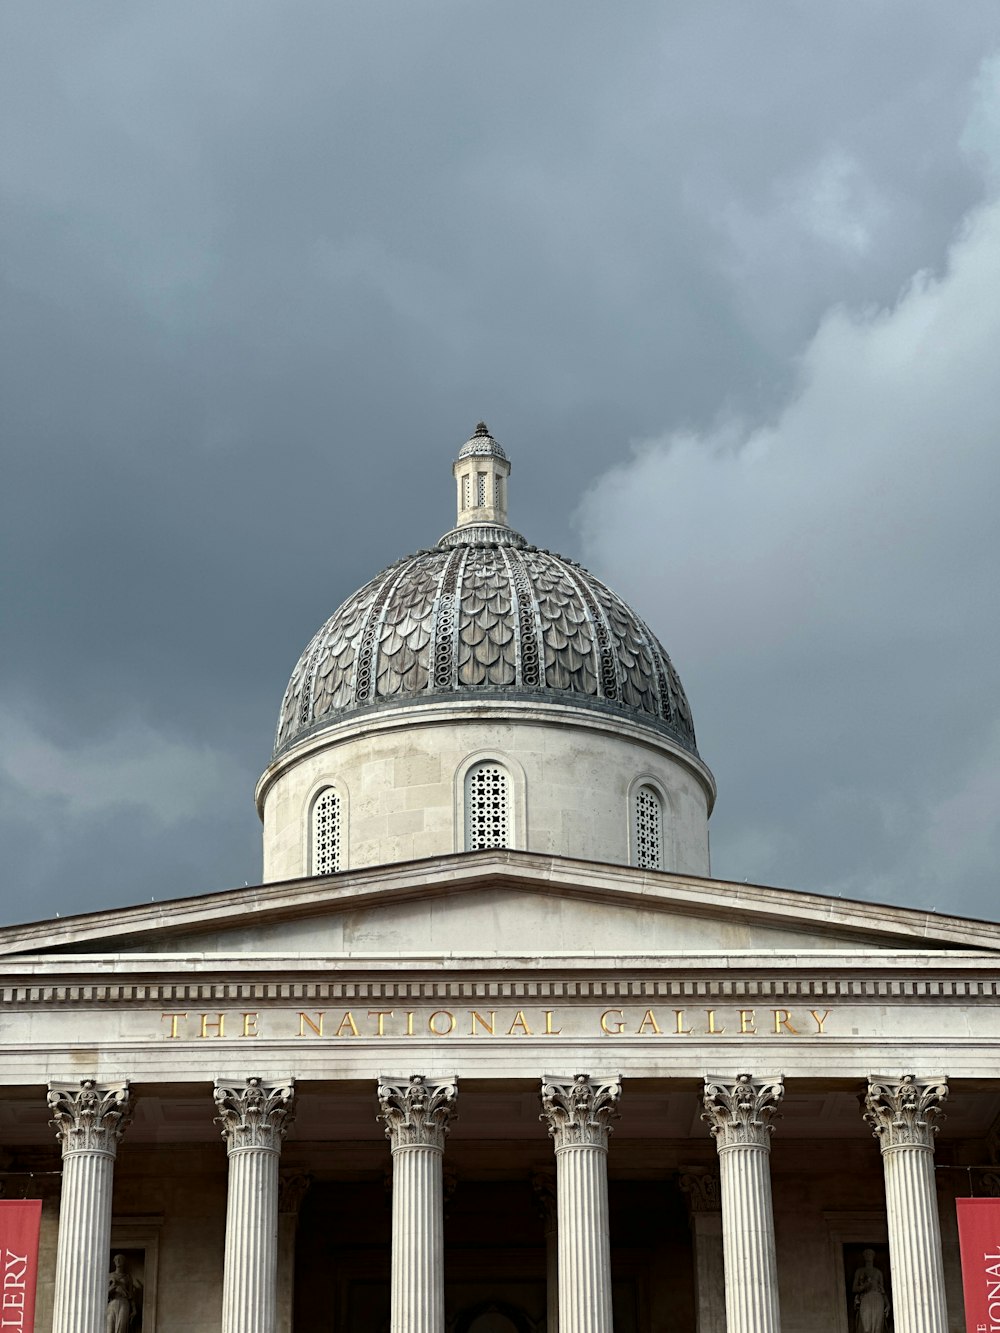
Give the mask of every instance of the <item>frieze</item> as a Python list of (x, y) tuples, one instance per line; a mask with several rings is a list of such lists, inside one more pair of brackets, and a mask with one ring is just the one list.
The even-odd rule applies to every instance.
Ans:
[(994, 1042), (998, 1015), (995, 1007), (900, 1008), (802, 1003), (745, 1005), (650, 1003), (648, 998), (630, 1003), (553, 1004), (512, 999), (478, 1001), (467, 994), (457, 1002), (432, 1000), (373, 1003), (369, 1000), (297, 1003), (286, 997), (281, 1005), (205, 1002), (99, 1009), (11, 1011), (4, 1017), (2, 1045), (6, 1050), (91, 1041), (165, 1046), (216, 1043), (276, 1042), (291, 1045), (417, 1040), (434, 1045), (450, 1042), (503, 1043), (574, 1041), (625, 1046), (759, 1041), (767, 1044), (934, 1040), (941, 1042)]

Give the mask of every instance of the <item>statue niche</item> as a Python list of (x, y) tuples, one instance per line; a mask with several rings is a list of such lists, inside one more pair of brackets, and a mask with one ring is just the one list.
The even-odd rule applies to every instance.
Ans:
[(143, 1283), (144, 1255), (142, 1250), (115, 1250), (112, 1259), (107, 1288), (108, 1296), (105, 1321), (105, 1333), (141, 1333), (143, 1320)]
[(888, 1248), (885, 1244), (875, 1245), (844, 1245), (844, 1268), (847, 1286), (850, 1333), (892, 1333), (892, 1311), (889, 1279)]

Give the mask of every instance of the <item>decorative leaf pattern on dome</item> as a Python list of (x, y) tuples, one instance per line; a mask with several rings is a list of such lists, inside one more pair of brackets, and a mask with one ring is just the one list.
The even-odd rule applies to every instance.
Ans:
[(657, 641), (668, 678), (674, 715), (674, 719), (681, 731), (689, 736), (692, 746), (696, 744), (692, 713), (684, 690), (682, 686), (678, 675), (667, 653)]
[(343, 604), (312, 639), (292, 674), (280, 711), (275, 748), (282, 748), (321, 719), (347, 715), (374, 701), (492, 688), (597, 699), (637, 715), (664, 722), (683, 745), (695, 745), (690, 709), (674, 668), (653, 633), (621, 599), (577, 564), (522, 543), (486, 541), (470, 531), (460, 545), (452, 531), (439, 547), (405, 558), (383, 571)]
[(320, 651), (320, 662), (314, 674), (312, 718), (318, 718), (341, 709), (351, 702), (351, 680), (363, 626), (378, 596), (393, 574), (395, 567), (390, 567), (362, 588), (359, 593), (345, 602), (328, 622), (321, 633), (323, 642)]
[(515, 631), (511, 608), (510, 584), (506, 565), (498, 546), (472, 547), (463, 575), (457, 642), (459, 683), (468, 686), (512, 686), (515, 681)]
[(435, 597), (445, 557), (444, 553), (432, 552), (413, 559), (406, 578), (394, 587), (385, 608), (378, 648), (376, 669), (376, 695), (382, 699), (398, 694), (413, 695), (427, 688), (429, 673)]
[(312, 638), (297, 663), (285, 692), (280, 710), (275, 742), (275, 749), (279, 748), (289, 736), (296, 732), (300, 724), (299, 720), (303, 705), (303, 691), (305, 683), (309, 677), (309, 669), (324, 631), (325, 625)]
[(516, 615), (517, 647), (515, 666), (519, 686), (524, 689), (537, 690), (542, 683), (542, 664), (540, 660), (540, 627), (536, 618), (537, 604), (523, 557), (518, 551), (506, 550), (503, 554), (513, 599), (512, 607)]
[(586, 606), (595, 639), (595, 656), (598, 678), (599, 694), (610, 701), (620, 702), (620, 690), (614, 637), (602, 607), (597, 598), (590, 575), (580, 567), (574, 568), (566, 564), (567, 578), (573, 585)]
[(640, 624), (632, 611), (598, 579), (591, 577), (591, 584), (594, 594), (605, 613), (613, 638), (618, 662), (622, 701), (629, 707), (654, 715), (658, 713), (657, 693), (653, 684), (656, 668)]
[(597, 695), (596, 643), (592, 624), (577, 590), (558, 559), (545, 552), (526, 552), (523, 558), (529, 570), (541, 619), (544, 650), (545, 685), (549, 688)]
[(455, 655), (456, 613), (457, 592), (465, 562), (468, 555), (468, 547), (456, 547), (448, 550), (442, 571), (435, 616), (433, 658), (433, 689), (438, 690), (448, 690), (454, 686), (453, 671)]

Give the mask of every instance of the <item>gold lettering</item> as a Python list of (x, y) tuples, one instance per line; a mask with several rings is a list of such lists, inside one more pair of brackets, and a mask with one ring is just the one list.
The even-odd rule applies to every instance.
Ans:
[(260, 1035), (258, 1029), (258, 1022), (259, 1016), (257, 1012), (243, 1012), (242, 1037), (256, 1037)]
[(305, 1030), (307, 1026), (316, 1036), (323, 1037), (324, 1033), (324, 1027), (325, 1011), (317, 1011), (316, 1016), (316, 1022), (312, 1019), (304, 1012), (298, 1011), (299, 1025), (298, 1037), (304, 1037), (306, 1034)]
[(533, 1035), (529, 1027), (526, 1022), (523, 1010), (518, 1010), (506, 1035), (509, 1036), (515, 1035), (515, 1028), (520, 1028), (522, 1035), (530, 1036)]
[(826, 1021), (832, 1011), (828, 1009), (821, 1018), (816, 1011), (809, 1011), (817, 1025), (817, 1035), (825, 1035), (824, 1026)]
[(684, 1020), (684, 1010), (678, 1009), (674, 1011), (675, 1017), (675, 1035), (692, 1035), (692, 1029), (688, 1028), (684, 1028), (683, 1024)]
[(712, 1035), (723, 1035), (726, 1031), (725, 1027), (719, 1028), (715, 1027), (715, 1009), (706, 1010), (708, 1018), (707, 1034)]
[(496, 1014), (491, 1009), (489, 1020), (484, 1019), (478, 1011), (471, 1011), (471, 1019), (470, 1036), (477, 1036), (477, 1024), (481, 1026), (489, 1035), (494, 1035)]
[(553, 1029), (552, 1024), (554, 1011), (545, 1011), (545, 1024), (544, 1035), (561, 1035), (561, 1029)]
[(368, 1016), (377, 1018), (376, 1031), (376, 1036), (381, 1037), (385, 1036), (384, 1027), (384, 1019), (389, 1016), (393, 1016), (394, 1010), (384, 1011), (376, 1011), (368, 1010)]
[(647, 1009), (641, 1022), (637, 1030), (637, 1035), (642, 1035), (648, 1025), (653, 1034), (660, 1035), (661, 1031), (654, 1014), (651, 1009)]
[(219, 1012), (217, 1016), (217, 1021), (213, 1022), (209, 1021), (207, 1013), (200, 1014), (200, 1038), (204, 1039), (209, 1037), (208, 1029), (212, 1028), (216, 1029), (215, 1036), (222, 1039), (225, 1035), (225, 1015)]
[(188, 1016), (187, 1011), (182, 1012), (169, 1012), (161, 1013), (161, 1021), (170, 1020), (170, 1030), (168, 1034), (168, 1039), (177, 1039), (179, 1035), (178, 1030), (178, 1020)]
[(406, 1011), (406, 1025), (405, 1036), (414, 1036), (414, 1028), (413, 1024), (414, 1016), (414, 1011)]
[(751, 1009), (739, 1009), (740, 1025), (740, 1033), (743, 1035), (756, 1035), (756, 1029), (753, 1025), (755, 1021), (755, 1010)]
[(352, 1011), (346, 1011), (335, 1033), (335, 1037), (342, 1037), (347, 1029), (354, 1038), (360, 1035), (354, 1019)]
[[(431, 1033), (439, 1036), (448, 1035), (454, 1031), (456, 1024), (455, 1016), (451, 1011), (439, 1010), (431, 1014), (428, 1020), (428, 1027)], [(448, 1021), (448, 1025), (443, 1031), (438, 1027), (434, 1021), (443, 1016)]]
[(780, 1035), (783, 1028), (793, 1035), (797, 1035), (797, 1029), (792, 1025), (790, 1011), (783, 1009), (772, 1009), (774, 1020), (774, 1035)]
[[(600, 1019), (600, 1026), (603, 1032), (608, 1035), (620, 1035), (625, 1026), (623, 1014), (623, 1011), (619, 1009), (610, 1009), (603, 1012)], [(611, 1014), (616, 1014), (619, 1016), (613, 1027), (608, 1027), (608, 1019)]]

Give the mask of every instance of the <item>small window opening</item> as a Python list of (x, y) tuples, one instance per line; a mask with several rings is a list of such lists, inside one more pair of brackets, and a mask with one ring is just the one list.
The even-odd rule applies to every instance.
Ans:
[(636, 792), (634, 806), (634, 834), (635, 864), (640, 868), (663, 869), (662, 845), (662, 803), (658, 793), (650, 785), (643, 785)]
[(312, 874), (317, 875), (326, 875), (338, 872), (341, 868), (341, 801), (334, 788), (326, 788), (314, 802), (312, 813)]
[(466, 850), (471, 851), (490, 848), (507, 848), (510, 844), (510, 779), (505, 769), (498, 763), (484, 762), (470, 769), (465, 780)]

